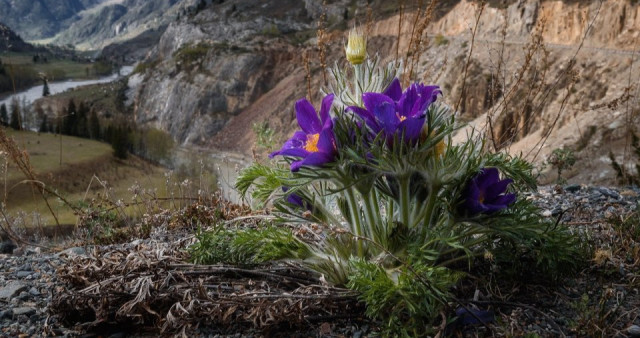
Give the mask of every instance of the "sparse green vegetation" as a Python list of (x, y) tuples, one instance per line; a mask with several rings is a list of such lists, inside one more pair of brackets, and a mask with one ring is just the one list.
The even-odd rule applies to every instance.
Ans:
[(548, 163), (552, 165), (557, 171), (557, 177), (556, 181), (558, 184), (562, 184), (566, 183), (566, 179), (562, 175), (563, 171), (571, 169), (576, 162), (576, 158), (574, 154), (573, 150), (566, 148), (560, 149), (554, 149), (551, 155), (548, 160)]
[(436, 46), (440, 46), (447, 45), (449, 42), (449, 40), (441, 34), (435, 35), (434, 42)]
[(157, 59), (155, 59), (155, 60), (147, 62), (139, 62), (134, 69), (132, 73), (135, 74), (144, 74), (150, 69), (154, 69), (159, 63), (160, 65), (161, 60)]
[(269, 123), (265, 121), (260, 123), (254, 123), (252, 126), (253, 131), (256, 136), (256, 145), (262, 149), (269, 150), (273, 149), (275, 142), (275, 131), (269, 127)]
[(189, 67), (195, 62), (201, 62), (202, 60), (207, 54), (211, 50), (212, 46), (203, 42), (201, 42), (195, 45), (187, 45), (182, 47), (174, 53), (174, 59), (175, 59), (182, 64), (182, 67)]
[(278, 28), (275, 24), (267, 24), (262, 30), (262, 34), (266, 36), (273, 37), (279, 37), (281, 34), (280, 30)]
[[(108, 186), (111, 195), (121, 198), (127, 196), (129, 188), (137, 182), (150, 188), (159, 190), (165, 185), (164, 170), (134, 157), (122, 163), (112, 158), (110, 146), (105, 143), (69, 136), (53, 134), (6, 130), (9, 136), (13, 138), (19, 146), (27, 150), (30, 155), (30, 162), (39, 178), (62, 194), (70, 201), (90, 201), (96, 193), (105, 192)], [(10, 212), (24, 211), (28, 213), (36, 212), (48, 219), (44, 224), (51, 224), (52, 220), (46, 207), (40, 198), (33, 195), (30, 187), (21, 182), (25, 176), (10, 162), (5, 178), (0, 185), (3, 197)], [(76, 223), (76, 216), (71, 209), (60, 203), (54, 203), (55, 210), (61, 223)]]
[(625, 167), (625, 163), (619, 163), (612, 152), (609, 153), (609, 157), (611, 161), (611, 164), (615, 171), (617, 179), (622, 183), (640, 185), (640, 138), (635, 132), (631, 131), (631, 148), (633, 154), (632, 157), (635, 157), (635, 173)]

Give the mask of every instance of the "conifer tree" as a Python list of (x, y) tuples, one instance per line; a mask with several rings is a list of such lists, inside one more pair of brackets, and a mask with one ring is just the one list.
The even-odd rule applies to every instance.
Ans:
[(4, 125), (2, 126), (7, 126), (9, 121), (8, 112), (6, 106), (6, 104), (2, 103), (4, 104), (0, 105), (0, 124)]
[(128, 154), (129, 140), (129, 136), (128, 132), (126, 128), (121, 126), (118, 126), (112, 129), (111, 142), (115, 157), (121, 159), (126, 159)]
[(99, 119), (95, 110), (92, 110), (89, 117), (88, 125), (89, 131), (89, 135), (91, 139), (101, 139), (101, 131)]
[(43, 115), (41, 123), (39, 130), (39, 132), (44, 133), (48, 132), (49, 131), (49, 127), (47, 115)]
[(46, 78), (42, 81), (44, 81), (43, 89), (43, 93), (42, 96), (45, 97), (50, 95), (50, 90), (49, 88), (47, 79)]
[(80, 137), (89, 138), (88, 121), (88, 112), (89, 110), (85, 103), (81, 102), (77, 110), (76, 117), (76, 135)]
[(11, 116), (10, 127), (15, 130), (21, 130), (21, 129), (20, 106), (18, 101), (16, 100), (15, 100), (11, 102)]
[(77, 111), (75, 103), (73, 99), (69, 103), (66, 112), (63, 111), (62, 127), (62, 134), (75, 136), (77, 133), (77, 122), (76, 115)]

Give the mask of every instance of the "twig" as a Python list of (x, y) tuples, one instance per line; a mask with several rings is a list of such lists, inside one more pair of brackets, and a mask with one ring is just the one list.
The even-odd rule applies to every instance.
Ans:
[(472, 32), (472, 36), (470, 48), (469, 52), (465, 66), (464, 73), (462, 81), (462, 86), (459, 99), (454, 108), (454, 112), (457, 112), (465, 94), (466, 84), (466, 80), (473, 50), (475, 42), (476, 33), (480, 22), (480, 18), (484, 10), (486, 5), (486, 1), (482, 0), (480, 4), (480, 9), (478, 14), (476, 20), (475, 26)]

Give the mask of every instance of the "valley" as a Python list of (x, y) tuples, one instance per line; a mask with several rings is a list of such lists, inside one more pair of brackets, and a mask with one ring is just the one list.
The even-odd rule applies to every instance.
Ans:
[(0, 336), (180, 336), (447, 337), (640, 337), (640, 296), (638, 289), (640, 257), (640, 0), (43, 0), (0, 0), (0, 58)]

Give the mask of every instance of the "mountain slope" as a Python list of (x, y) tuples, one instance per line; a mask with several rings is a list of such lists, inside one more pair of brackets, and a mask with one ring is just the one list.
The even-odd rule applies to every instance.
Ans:
[(68, 27), (76, 18), (78, 13), (108, 0), (0, 0), (0, 13), (2, 13), (2, 20), (8, 26), (18, 33), (23, 39), (30, 40), (44, 39), (52, 37), (60, 31)]
[(10, 51), (19, 52), (23, 52), (35, 50), (33, 46), (25, 42), (12, 30), (6, 25), (0, 22), (0, 52)]
[[(572, 149), (578, 158), (575, 168), (591, 168), (587, 170), (564, 170), (567, 175), (579, 174), (574, 181), (612, 183), (613, 174), (606, 155), (611, 151), (618, 159), (623, 155), (626, 133), (637, 121), (638, 99), (628, 99), (637, 93), (639, 75), (634, 47), (640, 40), (640, 6), (625, 0), (607, 0), (599, 7), (600, 1), (521, 0), (489, 6), (484, 10), (469, 67), (465, 66), (472, 40), (470, 31), (478, 11), (478, 2), (469, 0), (445, 1), (426, 31), (431, 42), (415, 63), (414, 80), (440, 85), (444, 92), (442, 102), (458, 108), (461, 119), (488, 136), (489, 145), (515, 154), (522, 153), (541, 166), (555, 149)], [(318, 89), (323, 86), (322, 71), (314, 37), (323, 2), (319, 0), (268, 2), (230, 0), (211, 5), (199, 13), (171, 23), (141, 69), (129, 82), (129, 98), (137, 123), (169, 131), (179, 144), (200, 145), (250, 154), (255, 136), (250, 125), (264, 121), (284, 139), (297, 127), (293, 107), (295, 100), (306, 95), (305, 54), (310, 56), (312, 100), (319, 103)], [(409, 11), (402, 20), (390, 7), (386, 15), (373, 20), (368, 46), (369, 54), (379, 53), (384, 61), (395, 57), (399, 23), (401, 27), (400, 56), (405, 55), (416, 13)], [(332, 1), (326, 9), (328, 22), (333, 22), (326, 51), (327, 64), (343, 62), (344, 29), (354, 24), (344, 20), (366, 7), (366, 2)], [(536, 47), (533, 34), (541, 23), (546, 23), (540, 46)], [(553, 167), (547, 164), (546, 182), (555, 179)], [(582, 36), (586, 36), (580, 53), (575, 54)], [(526, 55), (530, 48), (537, 48), (532, 57)], [(586, 33), (593, 21), (593, 30)], [(510, 91), (518, 83), (519, 89)]]
[(53, 43), (62, 45), (71, 43), (80, 49), (100, 49), (110, 44), (127, 40), (135, 37), (149, 30), (155, 30), (166, 25), (178, 16), (179, 11), (194, 0), (112, 0), (78, 13), (78, 20), (74, 22), (66, 29), (62, 31), (53, 39)]

